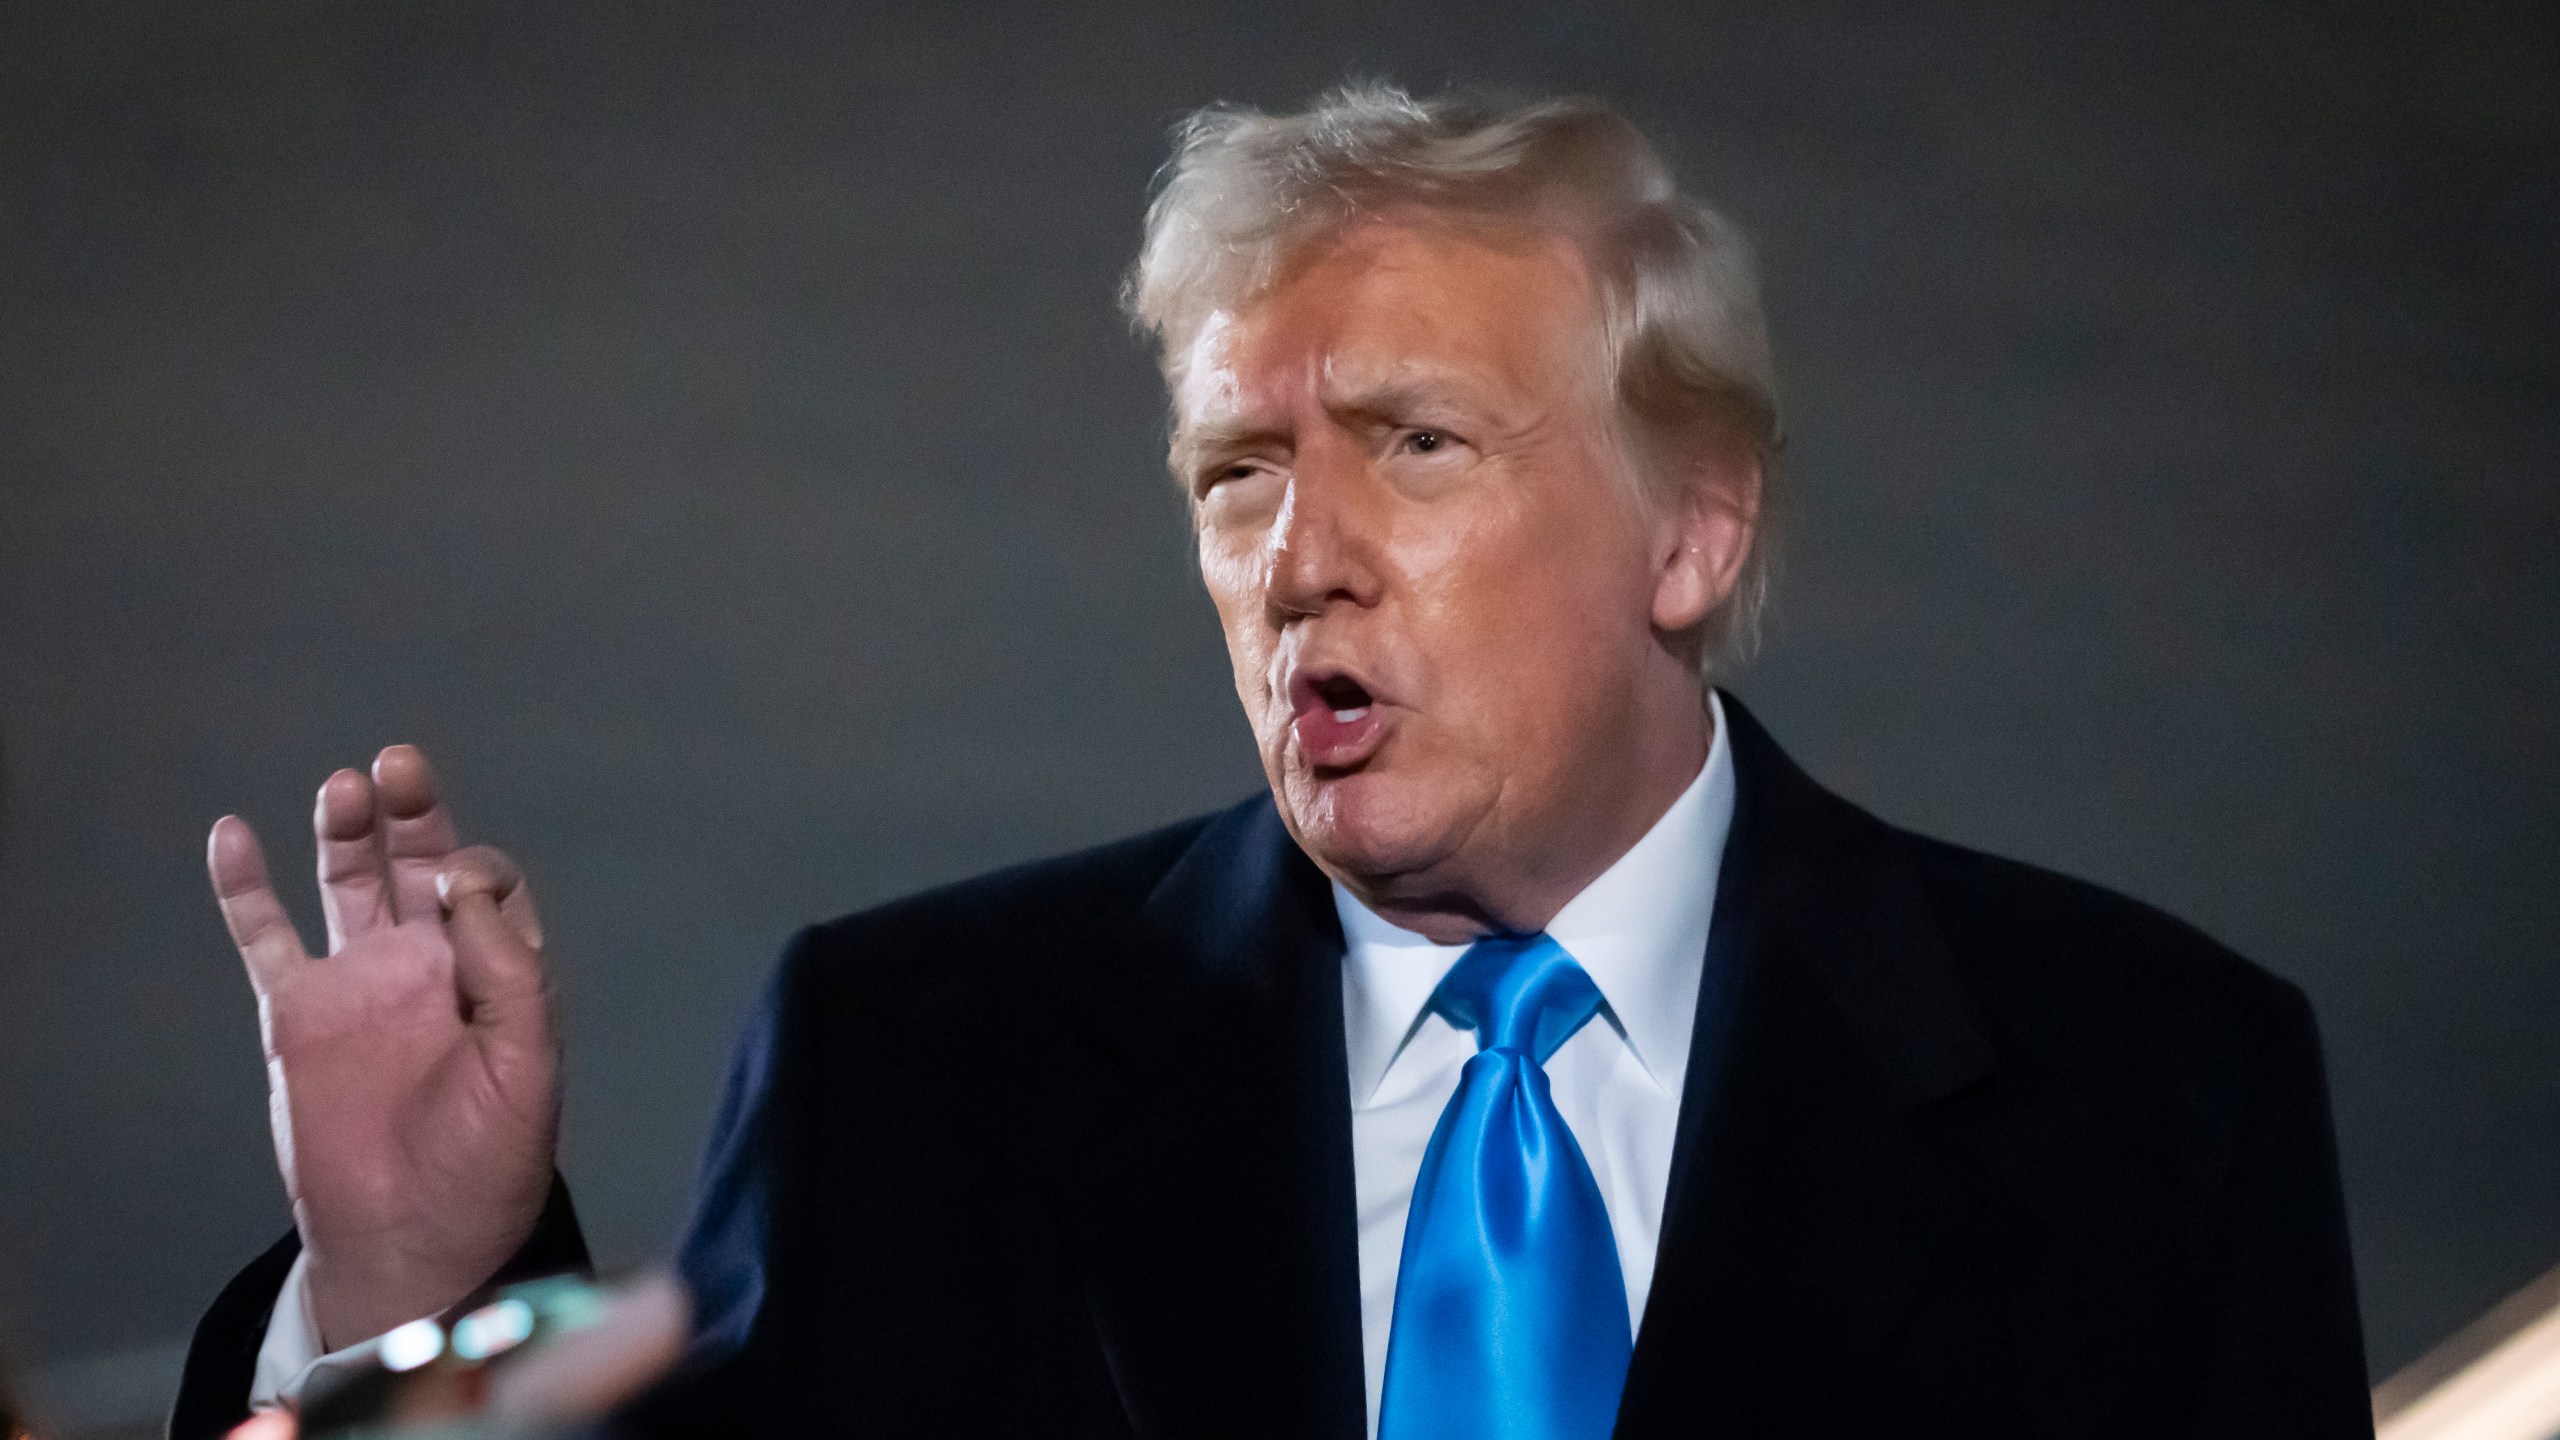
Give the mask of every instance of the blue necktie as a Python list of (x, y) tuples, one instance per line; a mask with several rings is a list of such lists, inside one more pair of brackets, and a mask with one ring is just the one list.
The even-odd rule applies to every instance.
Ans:
[(1435, 992), (1431, 1006), (1454, 1026), (1475, 1031), (1479, 1047), (1434, 1130), (1419, 1171), (1403, 1241), (1381, 1404), (1378, 1440), (1605, 1440), (1612, 1430), (1632, 1347), (1624, 1283), (1604, 1203), (1590, 1168), (1552, 1099), (1543, 1063), (1599, 1010), (1601, 995), (1581, 966), (1550, 937), (1541, 934), (1489, 939), (1470, 947)]

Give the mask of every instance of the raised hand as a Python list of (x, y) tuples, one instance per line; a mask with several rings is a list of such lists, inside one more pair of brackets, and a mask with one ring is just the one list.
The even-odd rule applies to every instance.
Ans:
[(559, 1126), (558, 1046), (532, 902), (512, 861), (485, 846), (462, 849), (425, 757), (412, 746), (392, 746), (377, 757), (371, 775), (342, 769), (321, 786), (314, 817), (329, 945), (325, 959), (309, 956), (273, 889), (257, 837), (242, 819), (224, 816), (208, 841), (213, 888), (258, 998), (276, 1152), (306, 1251), (312, 1300), (325, 1346), (338, 1348), (447, 1307), (487, 1281), (530, 1235), (548, 1192)]

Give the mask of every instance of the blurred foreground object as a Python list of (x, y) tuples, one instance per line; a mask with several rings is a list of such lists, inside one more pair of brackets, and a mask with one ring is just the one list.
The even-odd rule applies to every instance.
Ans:
[(691, 1318), (687, 1296), (674, 1277), (657, 1272), (623, 1287), (605, 1290), (573, 1277), (556, 1277), (508, 1287), (483, 1302), (442, 1318), (413, 1321), (379, 1338), (370, 1364), (310, 1399), (298, 1420), (282, 1411), (260, 1414), (231, 1432), (231, 1440), (344, 1440), (375, 1435), (438, 1436), (472, 1440), (548, 1436), (600, 1417), (669, 1370), (682, 1351)]
[(2560, 1435), (2560, 1268), (2553, 1269), (2374, 1390), (2374, 1405), (2378, 1440), (2549, 1440)]
[(22, 1422), (9, 1382), (7, 1368), (4, 1361), (0, 1361), (0, 1440), (26, 1440), (30, 1433)]

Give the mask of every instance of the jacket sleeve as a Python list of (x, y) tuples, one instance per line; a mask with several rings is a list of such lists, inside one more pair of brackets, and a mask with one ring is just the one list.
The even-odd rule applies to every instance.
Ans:
[[(199, 1320), (186, 1358), (168, 1427), (169, 1440), (215, 1440), (249, 1417), (248, 1401), (258, 1357), (280, 1289), (300, 1252), (300, 1236), (290, 1231), (234, 1277)], [(556, 1173), (532, 1235), (487, 1283), (490, 1288), (563, 1272), (589, 1273), (592, 1265), (566, 1184)]]
[(693, 1302), (693, 1337), (675, 1373), (614, 1416), (607, 1432), (617, 1436), (745, 1435), (790, 1429), (780, 1412), (797, 1390), (789, 1378), (807, 1372), (785, 1355), (796, 1329), (784, 1316), (796, 1303), (795, 1264), (803, 1264), (811, 1229), (803, 1215), (813, 1191), (807, 1142), (815, 1100), (811, 1072), (816, 1060), (805, 1035), (812, 1007), (801, 991), (813, 966), (814, 932), (804, 932), (788, 947), (739, 1041), (708, 1145), (692, 1213), (677, 1253), (677, 1268)]
[(2359, 1314), (2329, 1101), (2315, 1021), (2301, 993), (2287, 986), (2276, 1019), (2254, 1059), (2256, 1083), (2246, 1102), (2227, 1184), (2219, 1280), (2204, 1336), (2207, 1363), (2197, 1433), (2206, 1440), (2341, 1440), (2374, 1434)]

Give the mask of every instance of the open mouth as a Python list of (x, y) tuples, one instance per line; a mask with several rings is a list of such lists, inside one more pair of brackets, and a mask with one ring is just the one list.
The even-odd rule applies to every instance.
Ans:
[(1312, 668), (1291, 677), (1292, 727), (1301, 750), (1308, 762), (1320, 770), (1345, 768), (1359, 764), (1375, 752), (1384, 735), (1383, 715), (1376, 698), (1365, 684), (1345, 671)]
[(1349, 724), (1361, 718), (1372, 705), (1372, 697), (1360, 683), (1346, 676), (1336, 676), (1318, 680), (1316, 688), (1317, 698), (1337, 723)]

